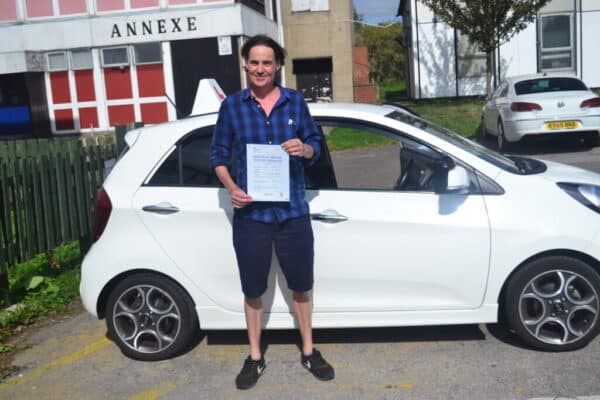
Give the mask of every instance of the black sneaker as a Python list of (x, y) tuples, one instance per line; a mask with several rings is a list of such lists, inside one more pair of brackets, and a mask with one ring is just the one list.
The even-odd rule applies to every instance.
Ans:
[(245, 360), (242, 368), (240, 372), (236, 378), (236, 387), (243, 390), (252, 388), (257, 382), (259, 377), (261, 376), (265, 369), (265, 362), (263, 357), (259, 360), (253, 360), (249, 355)]
[(328, 381), (334, 379), (335, 375), (333, 367), (323, 358), (321, 354), (317, 349), (313, 349), (313, 351), (311, 355), (306, 356), (302, 353), (301, 360), (301, 364), (309, 371), (318, 379), (324, 381)]

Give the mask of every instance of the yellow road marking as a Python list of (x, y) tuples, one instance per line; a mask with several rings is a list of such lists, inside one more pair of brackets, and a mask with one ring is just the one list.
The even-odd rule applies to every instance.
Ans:
[(154, 400), (161, 396), (166, 394), (174, 390), (178, 385), (174, 382), (169, 382), (165, 383), (162, 383), (155, 387), (148, 390), (129, 397), (128, 400)]
[(80, 350), (67, 355), (36, 368), (24, 376), (16, 378), (0, 385), (0, 392), (5, 390), (11, 387), (25, 383), (37, 378), (54, 369), (74, 362), (99, 350), (111, 343), (108, 339), (103, 338), (85, 347)]

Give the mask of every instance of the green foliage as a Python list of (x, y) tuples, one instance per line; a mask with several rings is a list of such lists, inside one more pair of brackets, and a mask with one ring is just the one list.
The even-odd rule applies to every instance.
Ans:
[(395, 81), (389, 81), (381, 83), (378, 88), (379, 100), (383, 102), (390, 102), (402, 100), (407, 98), (406, 90), (406, 86), (404, 81), (397, 80)]
[(422, 0), (422, 2), (433, 10), (435, 14), (445, 22), (468, 36), (472, 43), (478, 44), (481, 50), (487, 53), (491, 52), (501, 44), (506, 42), (533, 21), (538, 11), (551, 0)]
[(75, 241), (60, 246), (49, 252), (39, 255), (24, 263), (18, 264), (9, 269), (9, 282), (11, 295), (17, 303), (13, 308), (0, 310), (0, 354), (13, 351), (14, 347), (3, 342), (11, 334), (13, 329), (20, 325), (29, 325), (44, 317), (55, 314), (61, 310), (74, 298), (78, 295), (80, 276), (79, 264), (80, 258), (79, 243)]
[(425, 119), (447, 128), (468, 138), (475, 137), (480, 126), (482, 109), (484, 102), (480, 100), (470, 99), (441, 99), (437, 100), (420, 101), (417, 103), (406, 103), (405, 105)]
[(392, 139), (387, 137), (349, 128), (334, 128), (330, 133), (326, 134), (326, 139), (328, 147), (330, 151), (348, 150), (349, 149), (374, 147), (397, 143)]
[(490, 94), (492, 90), (491, 86), (492, 54), (495, 49), (512, 38), (517, 33), (526, 28), (529, 23), (533, 21), (539, 10), (551, 0), (421, 0), (425, 5), (432, 9), (436, 16), (451, 26), (469, 37), (470, 42), (478, 46), (480, 50), (486, 53), (488, 61), (487, 93)]
[(377, 83), (403, 79), (404, 69), (404, 61), (402, 47), (402, 26), (397, 23), (381, 23), (377, 26), (358, 24), (355, 25), (355, 46), (359, 47), (363, 46), (368, 48), (371, 80)]

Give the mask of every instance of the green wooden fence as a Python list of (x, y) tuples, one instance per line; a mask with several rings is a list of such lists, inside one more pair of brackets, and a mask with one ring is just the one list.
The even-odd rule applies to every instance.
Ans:
[[(8, 268), (12, 265), (28, 260), (40, 253), (48, 252), (60, 244), (74, 240), (79, 240), (83, 250), (89, 245), (94, 215), (96, 194), (104, 179), (104, 161), (117, 156), (119, 149), (115, 140), (85, 145), (77, 138), (51, 138), (0, 142), (0, 295), (6, 301), (8, 294)], [(120, 126), (118, 138), (121, 143), (125, 128)]]

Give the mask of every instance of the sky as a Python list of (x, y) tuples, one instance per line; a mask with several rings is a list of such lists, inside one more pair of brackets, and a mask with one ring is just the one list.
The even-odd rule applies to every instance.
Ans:
[(364, 20), (369, 23), (374, 23), (397, 20), (396, 15), (400, 0), (353, 0), (354, 6), (359, 14), (363, 16)]

